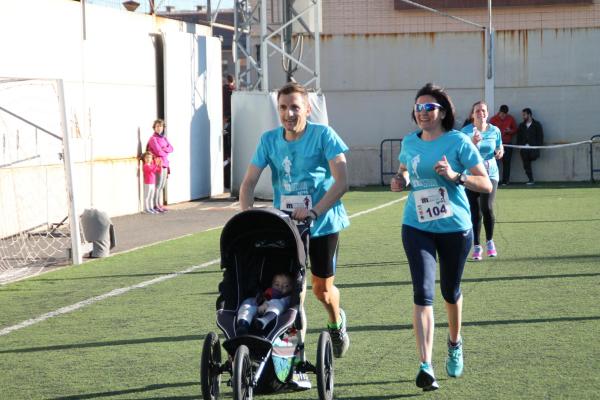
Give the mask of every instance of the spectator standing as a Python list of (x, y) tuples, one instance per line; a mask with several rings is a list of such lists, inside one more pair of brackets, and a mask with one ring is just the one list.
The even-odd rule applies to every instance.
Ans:
[[(522, 111), (523, 122), (519, 124), (517, 135), (517, 144), (524, 146), (543, 146), (543, 128), (540, 122), (532, 118), (532, 110), (529, 108), (524, 108)], [(520, 149), (520, 154), (523, 164), (524, 169), (528, 179), (527, 185), (532, 185), (535, 183), (532, 169), (532, 162), (538, 159), (540, 155), (540, 149)]]
[[(502, 141), (503, 145), (510, 145), (515, 143), (516, 141), (517, 125), (515, 120), (509, 113), (509, 109), (507, 105), (501, 105), (497, 114), (490, 118), (489, 122), (500, 130), (502, 137)], [(504, 155), (501, 160), (502, 170), (502, 174), (501, 185), (508, 185), (510, 178), (510, 171), (512, 155), (512, 148), (504, 146)]]
[(156, 188), (156, 175), (161, 172), (160, 158), (154, 160), (154, 157), (150, 151), (147, 151), (143, 156), (143, 164), (144, 190), (144, 213), (151, 214), (155, 214), (158, 212), (154, 210), (154, 196)]
[(149, 140), (147, 146), (147, 151), (150, 151), (156, 159), (160, 158), (161, 169), (157, 174), (157, 179), (154, 198), (154, 210), (160, 212), (168, 211), (164, 206), (163, 192), (166, 185), (168, 175), (170, 174), (170, 170), (168, 157), (171, 152), (173, 152), (173, 148), (165, 135), (165, 131), (164, 130), (166, 126), (162, 119), (156, 119), (153, 124), (154, 133)]

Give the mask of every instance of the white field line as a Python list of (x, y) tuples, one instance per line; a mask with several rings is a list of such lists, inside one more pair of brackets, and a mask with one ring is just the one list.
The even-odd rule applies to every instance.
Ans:
[(139, 289), (177, 277), (177, 276), (189, 273), (199, 269), (205, 268), (211, 265), (218, 263), (221, 259), (215, 259), (202, 264), (190, 267), (184, 270), (167, 275), (160, 276), (156, 278), (131, 286), (115, 289), (104, 294), (89, 298), (80, 302), (55, 310), (34, 318), (26, 320), (18, 324), (4, 328), (0, 330), (0, 336), (6, 335), (14, 331), (27, 327), (54, 317), (74, 311), (103, 300), (112, 297), (121, 295), (135, 289)]
[[(133, 285), (126, 287), (118, 288), (104, 294), (98, 295), (68, 306), (63, 307), (53, 311), (46, 313), (34, 318), (23, 321), (15, 325), (9, 326), (0, 330), (0, 337), (15, 331), (28, 327), (54, 317), (69, 313), (103, 300), (121, 295), (132, 290), (146, 287), (204, 268), (218, 263), (221, 259), (215, 259), (205, 263), (187, 268), (181, 271), (159, 277)], [(389, 206), (402, 201), (408, 198), (405, 196), (401, 198), (370, 209), (353, 214), (349, 218), (357, 217)], [(208, 229), (211, 230), (217, 229), (222, 227)]]
[(380, 209), (387, 207), (396, 203), (398, 203), (407, 199), (407, 195), (403, 197), (392, 201), (373, 208), (353, 214), (353, 215), (349, 216), (349, 218), (352, 218), (366, 214)]

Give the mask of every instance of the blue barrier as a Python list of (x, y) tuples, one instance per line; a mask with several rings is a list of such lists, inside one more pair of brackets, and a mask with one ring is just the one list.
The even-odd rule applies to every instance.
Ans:
[(591, 182), (594, 182), (594, 173), (596, 172), (600, 172), (600, 168), (594, 169), (594, 168), (593, 147), (595, 143), (600, 143), (600, 135), (595, 135), (590, 138), (591, 142), (590, 143), (590, 178)]
[[(397, 157), (399, 153), (399, 149), (402, 141), (402, 139), (384, 139), (380, 144), (380, 155), (379, 153), (380, 161), (380, 173), (381, 185), (385, 185), (384, 176), (391, 175), (395, 175), (397, 172), (397, 168), (394, 168), (394, 164), (397, 163)], [(384, 146), (389, 142), (389, 162), (388, 169), (383, 169), (385, 168), (384, 151)], [(398, 147), (394, 155), (394, 143), (398, 143)]]

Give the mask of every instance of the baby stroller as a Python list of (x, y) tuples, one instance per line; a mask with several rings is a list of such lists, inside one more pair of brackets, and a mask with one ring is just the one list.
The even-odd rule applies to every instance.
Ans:
[[(329, 333), (325, 330), (320, 333), (317, 350), (317, 358), (315, 366), (303, 359), (304, 339), (300, 333), (305, 323), (302, 301), (306, 286), (306, 266), (309, 229), (307, 225), (297, 225), (285, 212), (272, 208), (247, 210), (232, 217), (225, 226), (220, 237), (222, 281), (219, 285), (219, 296), (217, 300), (217, 324), (226, 337), (222, 345), (228, 356), (222, 362), (220, 341), (216, 332), (208, 332), (204, 341), (200, 365), (201, 388), (204, 400), (218, 400), (220, 391), (221, 375), (229, 372), (234, 400), (251, 400), (254, 394), (281, 392), (293, 389), (292, 374), (311, 372), (316, 374), (319, 400), (333, 400), (334, 371), (332, 343)], [(292, 275), (293, 283), (289, 309), (283, 311), (265, 331), (240, 335), (236, 334), (237, 311), (243, 300), (270, 286), (272, 278), (277, 273), (286, 273)]]

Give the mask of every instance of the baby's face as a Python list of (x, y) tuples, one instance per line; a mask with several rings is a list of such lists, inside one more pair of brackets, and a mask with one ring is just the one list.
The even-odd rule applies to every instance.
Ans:
[(291, 282), (290, 278), (285, 275), (277, 275), (273, 277), (272, 287), (285, 294), (291, 291)]

